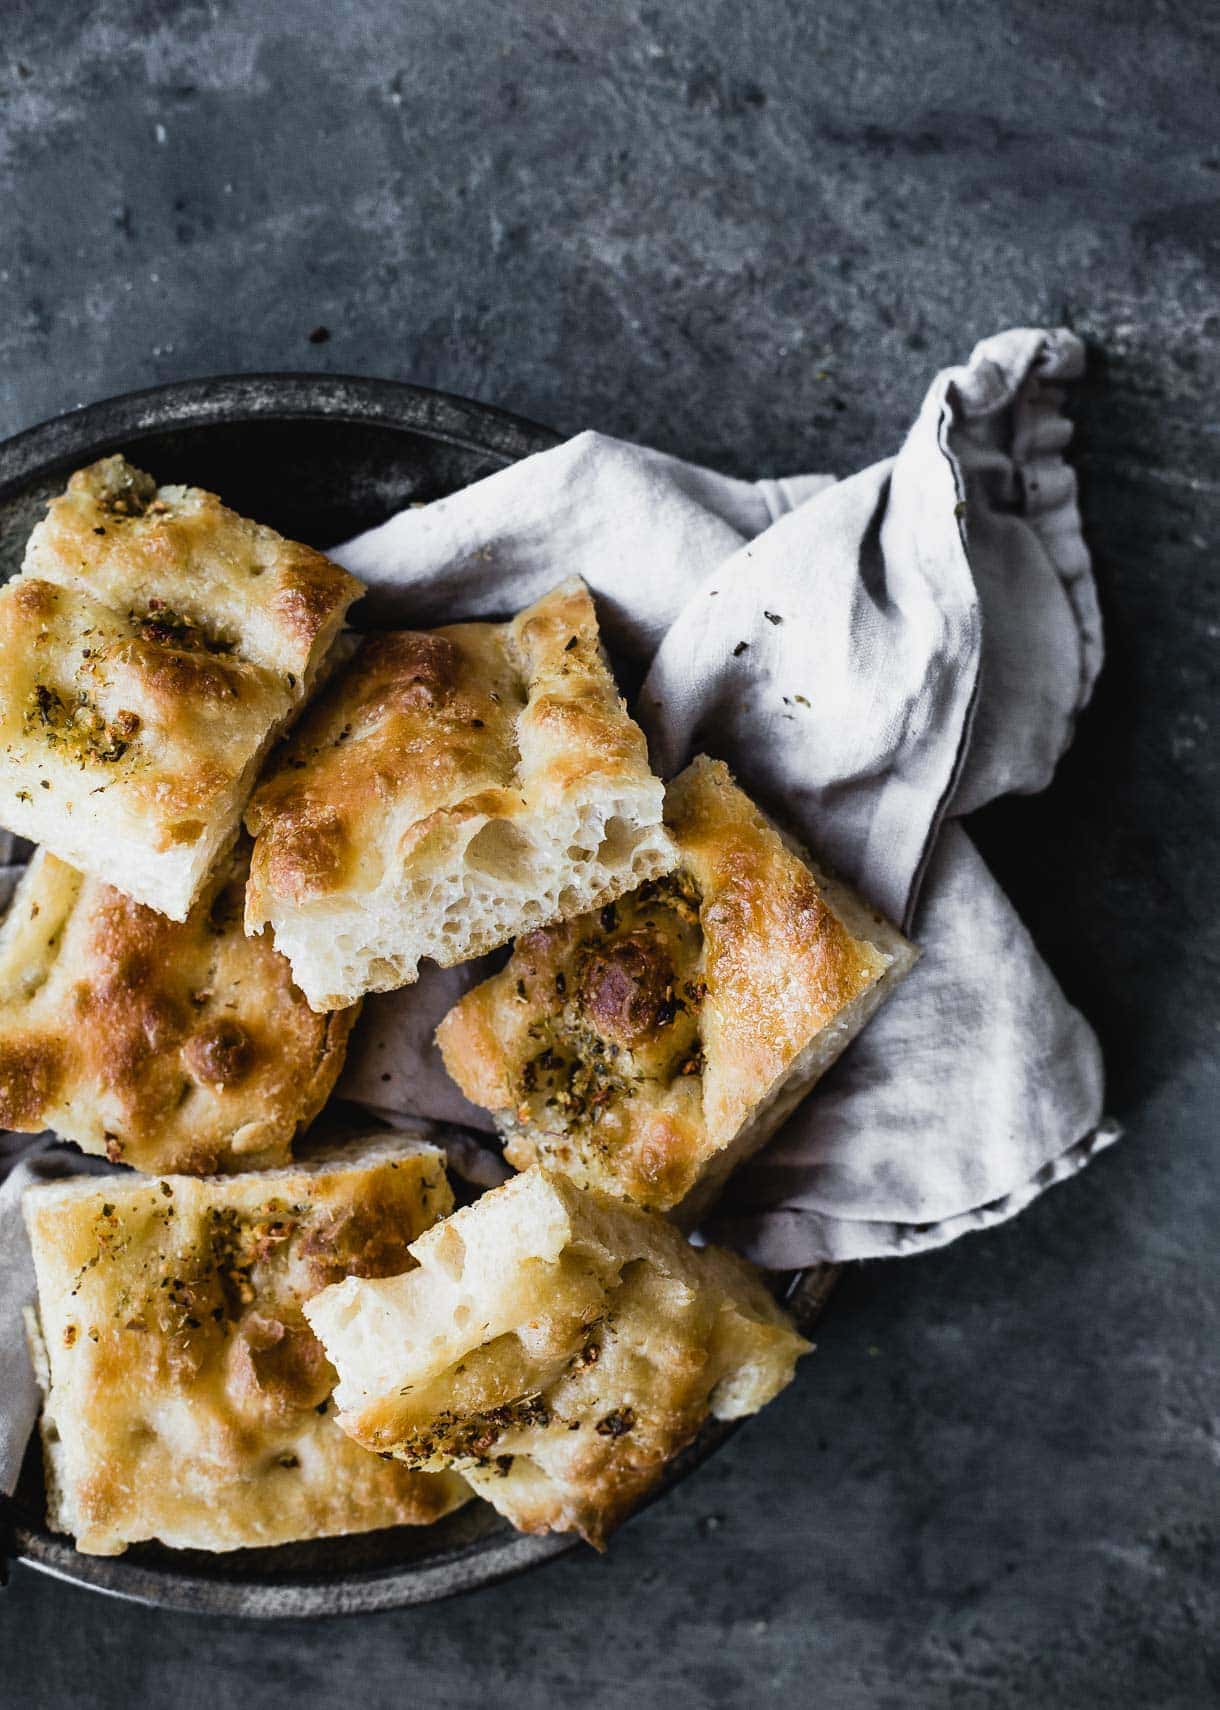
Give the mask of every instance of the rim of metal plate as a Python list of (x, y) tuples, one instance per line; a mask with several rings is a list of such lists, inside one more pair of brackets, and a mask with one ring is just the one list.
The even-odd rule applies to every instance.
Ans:
[[(558, 444), (561, 436), (540, 424), (483, 403), (405, 382), (362, 377), (287, 373), (257, 373), (188, 380), (106, 399), (56, 416), (0, 443), (0, 504), (36, 479), (154, 435), (212, 425), (312, 421), (378, 426), (447, 443), (509, 464)], [(296, 1618), (372, 1612), (426, 1603), (496, 1582), (553, 1559), (576, 1546), (571, 1535), (523, 1536), (502, 1524), (470, 1543), (422, 1559), (345, 1575), (270, 1576), (264, 1580), (225, 1577), (223, 1556), (212, 1574), (118, 1557), (85, 1556), (14, 1505), (10, 1554), (41, 1573), (115, 1597), (159, 1608), (229, 1617)], [(818, 1319), (839, 1275), (838, 1267), (816, 1266), (792, 1278), (786, 1300), (803, 1331)], [(712, 1422), (667, 1470), (651, 1501), (683, 1480), (735, 1432), (737, 1424)]]
[(103, 456), (108, 448), (160, 433), (235, 422), (312, 420), (370, 425), (417, 434), (502, 459), (506, 465), (559, 443), (561, 436), (550, 428), (490, 405), (410, 383), (355, 376), (314, 375), (296, 372), (222, 376), (181, 381), (118, 396), (61, 413), (0, 443), (0, 500), (32, 479), (87, 454)]
[[(69, 1540), (18, 1514), (13, 1525), (14, 1558), (49, 1576), (127, 1601), (189, 1613), (242, 1618), (304, 1618), (376, 1612), (428, 1603), (500, 1581), (540, 1565), (578, 1546), (572, 1535), (524, 1536), (500, 1522), (495, 1530), (461, 1548), (443, 1551), (423, 1560), (341, 1576), (274, 1577), (264, 1581), (224, 1578), (224, 1557), (217, 1557), (216, 1573), (202, 1574), (159, 1563), (150, 1567), (125, 1557), (85, 1556), (76, 1551)], [(808, 1333), (822, 1313), (842, 1268), (823, 1264), (796, 1275), (785, 1300), (800, 1328)], [(740, 1422), (710, 1422), (686, 1451), (676, 1458), (644, 1506), (651, 1506), (716, 1452), (740, 1427)]]

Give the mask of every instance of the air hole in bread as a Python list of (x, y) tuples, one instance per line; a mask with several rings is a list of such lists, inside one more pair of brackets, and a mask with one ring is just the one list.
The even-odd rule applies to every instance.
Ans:
[[(524, 932), (596, 906), (667, 870), (673, 848), (663, 830), (643, 824), (639, 805), (618, 797), (563, 816), (568, 823), (548, 825), (554, 845), (505, 822), (481, 822), (462, 852), (460, 869), (440, 875), (401, 871), (396, 883), (345, 909), (342, 920), (323, 920), (304, 911), (276, 922), (276, 947), (293, 961), (294, 972), (315, 1008), (341, 1007), (368, 990), (388, 990), (416, 978), (418, 961), (427, 956), (447, 967)], [(388, 955), (386, 940), (401, 937), (404, 916), (418, 923), (405, 946)]]
[(468, 870), (521, 887), (527, 886), (530, 882), (539, 857), (532, 840), (507, 820), (493, 820), (484, 825), (471, 840), (465, 851), (465, 864)]
[(604, 862), (617, 865), (629, 857), (638, 839), (638, 829), (623, 818), (616, 815), (607, 820), (598, 851), (598, 858)]
[(461, 1234), (451, 1223), (444, 1225), (441, 1233), (437, 1238), (434, 1250), (434, 1264), (437, 1269), (455, 1281), (461, 1279), (466, 1262), (466, 1244)]

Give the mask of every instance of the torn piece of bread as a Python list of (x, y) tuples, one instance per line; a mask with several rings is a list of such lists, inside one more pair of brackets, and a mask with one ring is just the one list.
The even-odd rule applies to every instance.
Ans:
[(241, 924), (249, 848), (240, 847), (222, 859), (185, 923), (178, 923), (40, 850), (23, 875), (0, 930), (0, 1126), (34, 1133), (48, 1126), (83, 1149), (146, 1170), (196, 1174), (270, 1167), (288, 1162), (294, 1137), (318, 1115), (339, 1074), (357, 1007), (324, 1016), (311, 1010), (267, 934), (248, 939)]
[(574, 578), (505, 624), (465, 623), (427, 632), (400, 632), (370, 637), (295, 736), (277, 770), (252, 797), (246, 823), (256, 839), (246, 914), (248, 931), (269, 924), (314, 1007), (331, 1008), (414, 981), (421, 957), (452, 965), (494, 948), (520, 931), (603, 904), (674, 865), (675, 851), (661, 823), (663, 786), (650, 772), (644, 735), (628, 716), (602, 653), (595, 611), (584, 584)]
[(426, 1474), (369, 1454), (338, 1429), (328, 1399), (336, 1376), (300, 1311), (307, 1297), (342, 1277), (392, 1275), (410, 1265), (408, 1244), (453, 1204), (439, 1151), (403, 1135), (380, 1135), (284, 1171), (222, 1178), (81, 1177), (30, 1189), (23, 1202), (37, 1277), (36, 1360), (45, 1401), (42, 1423), (50, 1523), (88, 1553), (116, 1554), (132, 1543), (155, 1538), (170, 1546), (216, 1551), (434, 1521), (469, 1494), (457, 1476)]
[(678, 869), (598, 912), (522, 936), (504, 969), (462, 997), (436, 1033), (448, 1071), (467, 1098), (492, 1112), (507, 1141), (507, 1157), (519, 1169), (535, 1161), (655, 1210), (673, 1211), (688, 1227), (710, 1206), (731, 1170), (766, 1141), (911, 967), (917, 953), (895, 929), (786, 840), (737, 786), (724, 764), (700, 756), (667, 789), (665, 819), (681, 853)]
[(516, 1527), (526, 1531), (574, 1531), (596, 1545), (638, 1504), (709, 1415), (730, 1420), (757, 1411), (791, 1380), (796, 1359), (809, 1348), (745, 1261), (713, 1247), (695, 1249), (669, 1222), (532, 1168), (432, 1229), (411, 1246), (420, 1268), (398, 1278), (345, 1281), (308, 1301), (305, 1313), (338, 1371), (338, 1422), (359, 1443), (421, 1469), (455, 1468)]
[(210, 492), (157, 484), (117, 455), (77, 472), (30, 537), (22, 574), (0, 590), (0, 823), (177, 920), (184, 920), (212, 865), (232, 842), (265, 752), (306, 701), (361, 584), (318, 553), (231, 512)]

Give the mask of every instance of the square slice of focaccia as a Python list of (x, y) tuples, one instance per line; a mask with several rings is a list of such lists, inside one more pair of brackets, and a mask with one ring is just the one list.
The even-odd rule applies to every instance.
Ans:
[(32, 1132), (49, 1127), (86, 1150), (146, 1170), (197, 1174), (269, 1167), (288, 1162), (294, 1137), (319, 1113), (338, 1076), (357, 1009), (322, 1015), (311, 1010), (267, 935), (248, 939), (241, 923), (249, 850), (241, 847), (222, 858), (185, 923), (179, 923), (39, 850), (17, 888), (0, 932), (0, 1126)]
[(534, 1168), (521, 1174), (426, 1233), (410, 1249), (420, 1268), (397, 1278), (346, 1281), (317, 1294), (304, 1309), (340, 1376), (335, 1395), (339, 1423), (357, 1442), (423, 1470), (455, 1469), (516, 1526), (525, 1531), (575, 1531), (597, 1546), (646, 1494), (707, 1418), (734, 1419), (757, 1411), (791, 1380), (796, 1359), (809, 1348), (748, 1265), (716, 1247), (695, 1248), (666, 1220)]
[(412, 1263), (407, 1246), (453, 1203), (439, 1152), (408, 1137), (381, 1135), (284, 1171), (222, 1178), (79, 1177), (29, 1190), (23, 1203), (37, 1277), (38, 1303), (32, 1338), (44, 1400), (42, 1426), (51, 1524), (88, 1553), (115, 1554), (142, 1540), (215, 1551), (434, 1521), (469, 1494), (459, 1478), (421, 1473), (368, 1453), (337, 1428), (328, 1399), (336, 1376), (300, 1309), (311, 1294), (345, 1276), (397, 1274)]
[(153, 479), (115, 455), (75, 474), (30, 538), (21, 575), (0, 590), (0, 823), (175, 919), (183, 920), (215, 860), (232, 843), (263, 755), (303, 705), (361, 585), (320, 554), (228, 510), (209, 492), (181, 486), (158, 487)]
[(428, 632), (398, 632), (371, 637), (297, 732), (275, 774), (254, 794), (246, 821), (256, 840), (247, 902), (248, 930), (270, 923), (302, 989), (317, 1008), (333, 1008), (414, 981), (421, 957), (449, 966), (494, 948), (517, 932), (599, 906), (674, 865), (675, 851), (661, 823), (663, 786), (650, 772), (644, 735), (628, 716), (603, 656), (593, 604), (583, 583), (573, 579), (505, 624), (465, 623)]
[(664, 818), (681, 854), (677, 869), (602, 910), (521, 936), (505, 968), (464, 996), (443, 1021), (437, 1035), (447, 1068), (466, 1097), (494, 1113), (512, 1163), (523, 1169), (535, 1161), (655, 1210), (673, 1211), (687, 1224), (707, 1210), (732, 1168), (760, 1147), (852, 1039), (917, 955), (897, 931), (790, 844), (736, 786), (724, 764), (701, 757), (668, 786)]

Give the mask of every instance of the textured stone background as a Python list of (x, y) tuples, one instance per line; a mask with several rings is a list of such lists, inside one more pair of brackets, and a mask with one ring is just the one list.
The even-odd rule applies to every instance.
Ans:
[(1102, 1030), (1126, 1143), (1004, 1230), (915, 1262), (858, 1269), (842, 1289), (800, 1382), (681, 1491), (628, 1528), (607, 1560), (572, 1556), (533, 1577), (427, 1610), (302, 1627), (225, 1626), (111, 1604), (20, 1571), (0, 1602), (0, 1704), (466, 1704), (948, 1706), (1202, 1706), (1220, 1695), (1217, 1107), (1216, 479), (1220, 246), (1220, 13), (1187, 0), (864, 0), (547, 4), (525, 0), (57, 4), (7, 0), (0, 44), (0, 431), (121, 389), (226, 370), (291, 368), (375, 373), (439, 384), (573, 430), (593, 424), (743, 472), (853, 465), (893, 448), (934, 369), (1005, 323), (1066, 320), (1095, 347), (1079, 414), (1079, 464), (1109, 625), (1112, 664), (1076, 747), (1047, 796), (991, 810), (978, 834), (1063, 980)]

